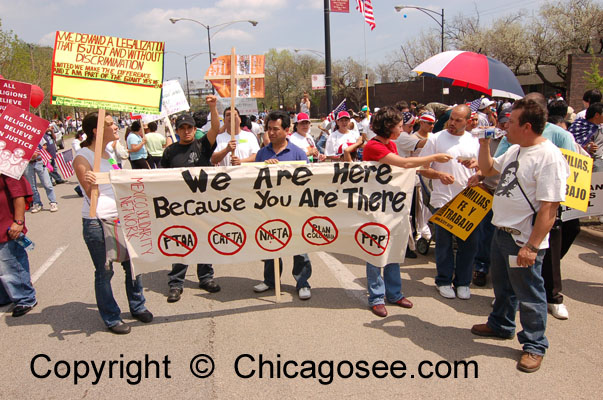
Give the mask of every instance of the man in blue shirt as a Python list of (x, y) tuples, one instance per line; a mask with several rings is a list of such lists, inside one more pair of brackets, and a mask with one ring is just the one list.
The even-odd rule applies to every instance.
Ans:
[[(267, 118), (267, 132), (270, 142), (269, 144), (258, 151), (255, 160), (257, 162), (264, 162), (268, 164), (276, 164), (280, 162), (293, 161), (308, 161), (305, 151), (291, 143), (287, 138), (291, 124), (289, 116), (285, 112), (277, 111), (269, 114)], [(310, 285), (308, 284), (308, 280), (312, 272), (311, 263), (307, 254), (302, 254), (294, 256), (292, 273), (297, 283), (296, 286), (300, 299), (306, 300), (311, 297)], [(254, 291), (258, 293), (264, 292), (275, 287), (274, 265), (274, 260), (264, 260), (264, 281), (253, 287)], [(279, 258), (280, 275), (282, 272), (282, 259)]]

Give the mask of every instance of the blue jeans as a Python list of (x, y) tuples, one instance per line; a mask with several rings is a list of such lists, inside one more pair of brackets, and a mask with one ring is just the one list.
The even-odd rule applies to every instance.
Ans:
[(437, 273), (435, 281), (436, 285), (440, 286), (453, 284), (456, 287), (465, 286), (469, 286), (472, 278), (472, 272), (474, 259), (478, 249), (479, 236), (475, 229), (464, 241), (456, 237), (457, 246), (456, 257), (453, 248), (453, 234), (438, 225), (435, 225), (435, 253)]
[(547, 303), (543, 279), (541, 275), (541, 271), (545, 250), (539, 250), (534, 266), (526, 268), (509, 268), (508, 255), (517, 255), (520, 248), (509, 233), (496, 229), (492, 243), (491, 256), (491, 273), (495, 299), (493, 310), (488, 318), (488, 326), (497, 333), (506, 336), (512, 336), (516, 327), (515, 320), (516, 312), (519, 308), (520, 320), (523, 330), (517, 334), (518, 340), (523, 346), (523, 350), (540, 355), (544, 355), (549, 345), (545, 333), (547, 318)]
[(491, 222), (493, 214), (492, 210), (490, 210), (478, 226), (476, 230), (478, 237), (478, 251), (475, 257), (474, 264), (474, 270), (477, 272), (482, 272), (485, 274), (489, 274), (490, 264), (490, 253), (492, 238), (494, 234), (495, 227)]
[(38, 205), (42, 206), (42, 204), (36, 182), (36, 175), (37, 175), (46, 192), (46, 194), (50, 203), (57, 203), (53, 186), (50, 180), (48, 172), (42, 160), (31, 163), (29, 163), (24, 173), (26, 178), (30, 184), (33, 194), (33, 205)]
[(25, 306), (33, 306), (36, 302), (36, 293), (31, 281), (28, 256), (23, 247), (13, 240), (8, 241), (0, 244), (0, 304), (7, 304), (12, 302), (16, 305)]
[(386, 265), (383, 269), (383, 279), (381, 275), (381, 268), (366, 262), (367, 287), (369, 294), (369, 306), (374, 306), (380, 304), (384, 304), (384, 297), (386, 297), (389, 302), (394, 303), (398, 301), (404, 297), (401, 290), (402, 281), (401, 280), (400, 267), (399, 263), (391, 263)]
[[(168, 274), (169, 279), (168, 283), (170, 288), (174, 288), (183, 289), (186, 273), (188, 265), (179, 263), (172, 264), (172, 270)], [(214, 270), (211, 264), (197, 264), (197, 275), (200, 283), (204, 283), (209, 280), (213, 279), (214, 275)]]
[[(111, 280), (114, 274), (112, 262), (106, 262), (106, 253), (103, 229), (100, 220), (96, 219), (89, 219), (83, 218), (83, 236), (93, 262), (95, 269), (95, 292), (97, 305), (102, 319), (107, 327), (111, 327), (117, 325), (121, 320), (120, 313), (120, 309), (113, 296), (111, 284)], [(131, 313), (139, 313), (146, 310), (142, 284), (140, 275), (138, 275), (134, 281), (131, 274), (130, 261), (126, 261), (121, 263), (125, 273), (125, 287)]]
[[(302, 254), (293, 256), (293, 267), (292, 274), (297, 283), (296, 284), (296, 289), (298, 290), (305, 287), (310, 288), (308, 281), (312, 273), (312, 268), (311, 263), (307, 254)], [(274, 259), (264, 260), (264, 283), (271, 288), (275, 288)], [(282, 275), (283, 264), (281, 258), (279, 258), (279, 270), (280, 268), (279, 277)]]
[(326, 143), (328, 136), (327, 136), (323, 134), (316, 143), (316, 146), (320, 153), (324, 155)]

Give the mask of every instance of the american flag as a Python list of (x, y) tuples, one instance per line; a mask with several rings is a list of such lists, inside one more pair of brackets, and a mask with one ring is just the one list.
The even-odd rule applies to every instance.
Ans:
[(583, 146), (586, 145), (597, 132), (600, 126), (582, 118), (577, 118), (574, 122), (568, 129), (568, 130), (574, 137), (577, 143)]
[(477, 98), (479, 99), (476, 99), (470, 103), (468, 105), (471, 111), (473, 112), (477, 112), (481, 103), (482, 98)]
[(71, 149), (61, 153), (57, 153), (56, 162), (61, 174), (64, 179), (66, 179), (74, 175), (74, 170), (72, 166), (73, 158), (73, 154)]
[(372, 31), (376, 27), (371, 0), (357, 0), (357, 5), (356, 9), (364, 15), (365, 22), (370, 26)]
[(39, 149), (40, 155), (45, 165), (50, 172), (54, 171), (54, 169), (51, 164), (52, 157), (47, 151), (47, 150), (40, 146)]
[(334, 121), (336, 117), (337, 114), (341, 111), (347, 110), (346, 101), (345, 97), (344, 100), (327, 116), (327, 120), (330, 122)]

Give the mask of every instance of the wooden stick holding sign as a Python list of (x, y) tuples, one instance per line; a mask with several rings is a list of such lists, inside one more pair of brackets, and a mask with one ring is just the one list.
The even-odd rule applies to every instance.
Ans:
[[(95, 141), (96, 140), (94, 152), (94, 161), (93, 172), (98, 173), (100, 172), (100, 168), (101, 160), (104, 150), (103, 145), (103, 140), (105, 124), (106, 113), (105, 109), (99, 109), (98, 114), (96, 133)], [(91, 188), (90, 209), (89, 214), (91, 218), (96, 218), (96, 210), (98, 202), (99, 193), (98, 184), (94, 184)]]
[(174, 131), (170, 120), (168, 116), (167, 115), (164, 119), (164, 122), (167, 126), (169, 130), (171, 139), (172, 139), (172, 143), (176, 143), (176, 141)]

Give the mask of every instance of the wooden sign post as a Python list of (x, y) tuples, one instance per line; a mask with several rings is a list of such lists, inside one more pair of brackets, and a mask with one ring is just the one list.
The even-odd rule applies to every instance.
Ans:
[[(94, 161), (93, 172), (98, 174), (100, 171), (101, 158), (104, 151), (103, 144), (103, 140), (105, 124), (106, 113), (105, 109), (99, 109), (98, 114), (97, 127), (96, 131), (94, 155)], [(98, 200), (99, 192), (98, 183), (94, 185), (93, 184), (91, 189), (90, 208), (90, 217), (96, 218), (96, 211)]]

